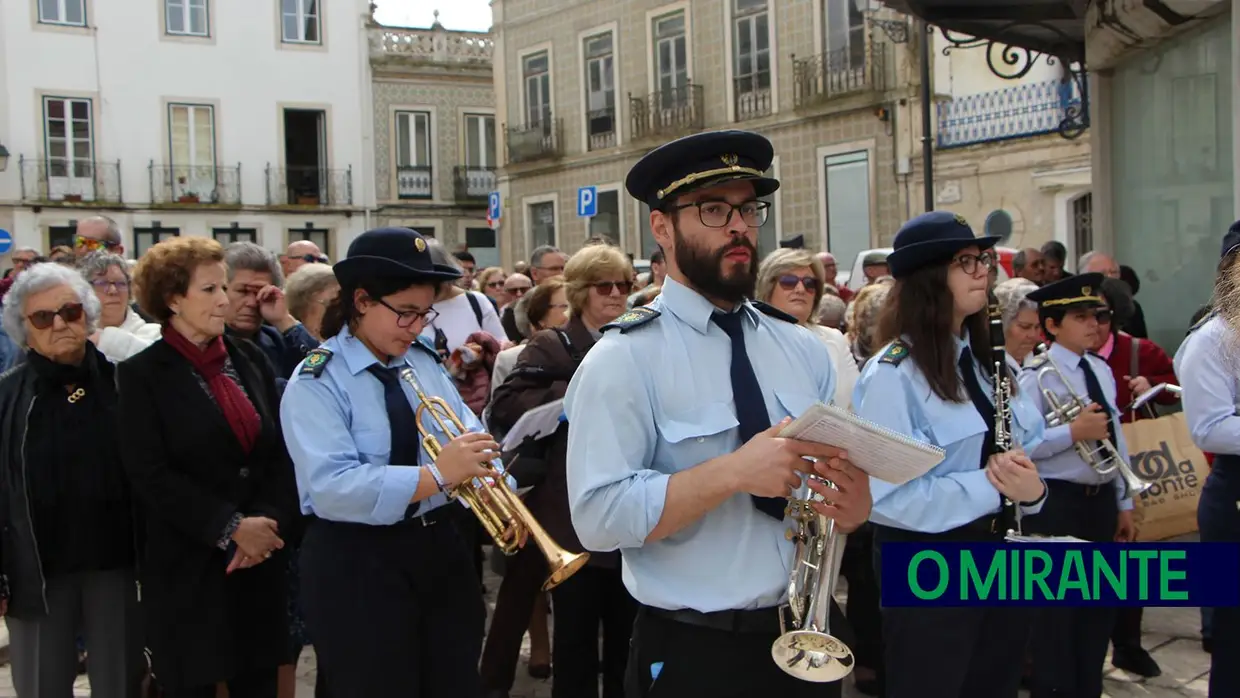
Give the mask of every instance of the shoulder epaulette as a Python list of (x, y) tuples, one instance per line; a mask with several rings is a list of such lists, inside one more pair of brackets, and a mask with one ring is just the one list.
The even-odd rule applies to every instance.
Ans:
[(325, 348), (320, 347), (312, 350), (306, 355), (299, 373), (302, 375), (309, 375), (316, 378), (320, 377), (326, 366), (333, 356), (333, 352)]
[(879, 360), (880, 362), (897, 366), (909, 356), (909, 349), (907, 345), (901, 341), (895, 341), (882, 355)]
[(643, 306), (634, 308), (624, 313), (618, 317), (612, 322), (600, 328), (603, 332), (613, 328), (619, 329), (622, 334), (632, 329), (648, 323), (661, 315), (660, 311)]
[(758, 301), (753, 301), (752, 306), (764, 314), (775, 318), (781, 320), (795, 324), (798, 323), (797, 319), (793, 316), (764, 302)]
[(429, 339), (419, 334), (411, 346), (412, 348), (416, 348), (424, 351), (432, 357), (437, 363), (442, 363), (443, 359), (441, 355), (435, 348)]
[(1187, 334), (1191, 334), (1205, 325), (1217, 315), (1217, 310), (1212, 309), (1208, 312), (1205, 315), (1189, 328)]

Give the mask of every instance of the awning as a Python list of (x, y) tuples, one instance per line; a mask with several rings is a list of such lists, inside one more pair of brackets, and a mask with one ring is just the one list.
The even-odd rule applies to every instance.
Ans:
[[(884, 0), (883, 4), (895, 10), (913, 15), (945, 31), (950, 40), (976, 45), (996, 41), (996, 50), (1002, 50), (1004, 45), (1022, 48), (1056, 57), (1071, 63), (1083, 63), (1085, 59), (1085, 15), (1089, 0)], [(969, 42), (969, 37), (975, 37), (981, 41)]]

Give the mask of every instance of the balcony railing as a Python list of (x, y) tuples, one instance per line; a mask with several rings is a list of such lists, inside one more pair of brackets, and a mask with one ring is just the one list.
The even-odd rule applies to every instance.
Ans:
[(702, 85), (687, 83), (679, 87), (654, 92), (644, 97), (635, 97), (629, 93), (632, 138), (636, 139), (677, 134), (704, 129), (704, 97)]
[(798, 107), (814, 106), (846, 95), (886, 90), (887, 84), (887, 45), (883, 43), (872, 43), (868, 47), (859, 45), (834, 50), (812, 57), (799, 59), (793, 54), (794, 103)]
[(446, 30), (442, 28), (423, 29), (378, 26), (368, 29), (371, 59), (398, 57), (427, 63), (448, 64), (476, 64), (490, 66), (494, 49), (494, 41), (488, 33), (482, 33)]
[(23, 156), (18, 158), (22, 200), (27, 201), (70, 203), (111, 203), (118, 204), (123, 202), (119, 161), (106, 162), (87, 160), (68, 160), (64, 158), (27, 158)]
[(733, 87), (735, 118), (739, 121), (768, 116), (772, 111), (772, 100), (770, 72), (762, 72), (736, 78), (733, 82)]
[(328, 207), (351, 206), (353, 202), (351, 166), (344, 170), (301, 166), (281, 168), (268, 164), (266, 170), (267, 204), (273, 206), (295, 205), (300, 206), (321, 206)]
[(548, 117), (537, 123), (530, 125), (505, 128), (509, 162), (519, 163), (562, 156), (562, 119)]
[(1063, 82), (1056, 79), (1043, 82), (1019, 84), (998, 90), (960, 97), (937, 105), (937, 147), (942, 148), (959, 147), (974, 144), (1007, 140), (1056, 132), (1071, 109), (1081, 107), (1081, 97), (1077, 80)]
[(397, 171), (397, 190), (399, 199), (431, 199), (433, 195), (433, 172), (431, 166), (398, 166)]
[(616, 107), (608, 107), (587, 112), (588, 149), (592, 151), (610, 148), (616, 146)]
[(241, 205), (241, 166), (189, 165), (156, 165), (152, 160), (149, 166), (150, 199), (153, 204), (196, 204)]
[(496, 172), (494, 168), (463, 166), (457, 166), (454, 171), (455, 197), (456, 201), (487, 201), (491, 192), (496, 190)]

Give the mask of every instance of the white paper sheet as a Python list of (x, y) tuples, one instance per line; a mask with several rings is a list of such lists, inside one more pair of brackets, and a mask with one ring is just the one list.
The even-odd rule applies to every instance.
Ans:
[(809, 441), (838, 447), (846, 450), (850, 461), (868, 475), (892, 484), (900, 485), (923, 475), (943, 460), (945, 452), (938, 447), (917, 441), (864, 420), (845, 410), (819, 403), (813, 406), (781, 432), (780, 437)]
[(1071, 536), (1050, 536), (1028, 535), (1019, 535), (1012, 533), (1005, 536), (1005, 540), (1009, 542), (1026, 543), (1087, 543), (1089, 541)]
[(559, 399), (545, 404), (530, 410), (523, 414), (506, 435), (501, 445), (502, 451), (509, 451), (521, 444), (529, 436), (536, 440), (549, 436), (555, 432), (559, 426), (564, 410), (563, 400)]

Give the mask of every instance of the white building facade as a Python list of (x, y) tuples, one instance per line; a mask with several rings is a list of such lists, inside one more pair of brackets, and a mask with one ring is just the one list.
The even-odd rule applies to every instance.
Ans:
[(0, 178), (0, 227), (10, 232), (15, 245), (45, 250), (72, 242), (74, 222), (98, 212), (116, 219), (125, 231), (127, 254), (136, 258), (157, 241), (176, 235), (209, 236), (224, 242), (249, 240), (280, 251), (293, 239), (313, 239), (333, 260), (342, 257), (350, 240), (365, 229), (374, 199), (369, 70), (364, 23), (370, 12), (360, 0), (252, 0), (244, 3), (219, 0), (12, 0), (0, 5), (0, 143), (10, 154)]

